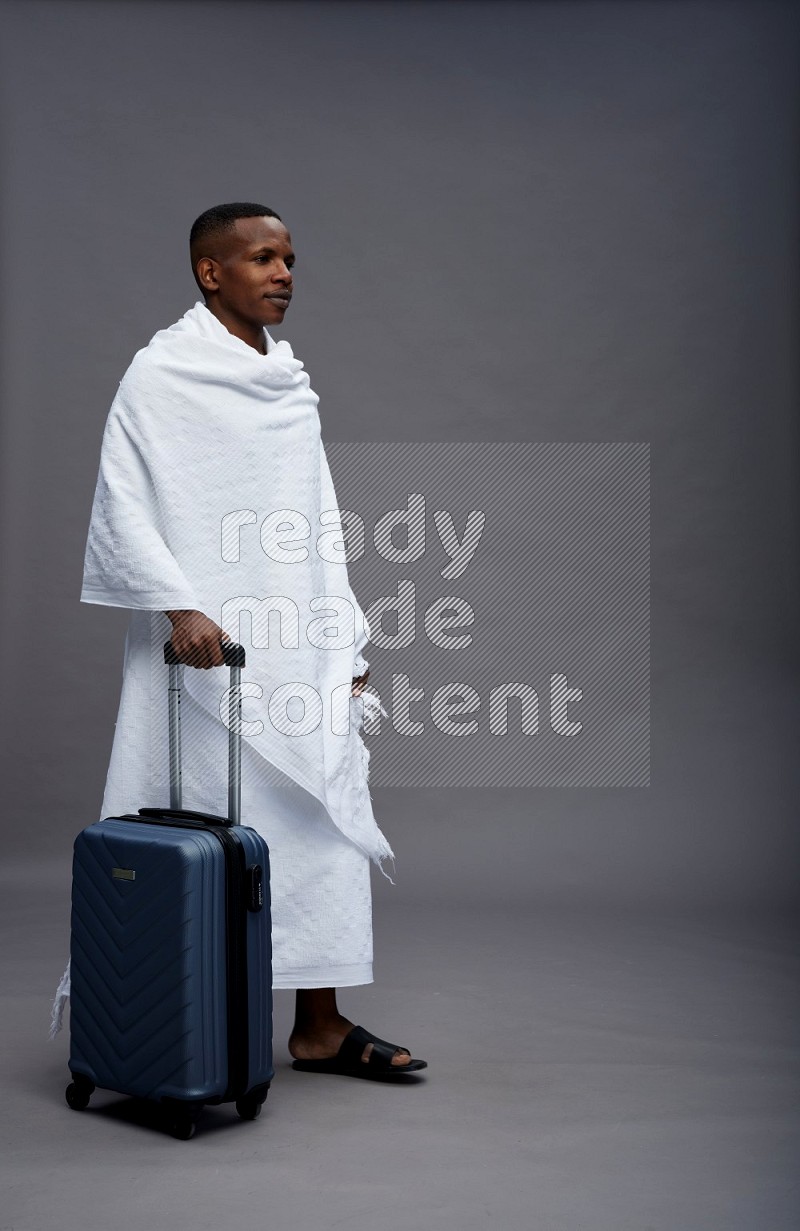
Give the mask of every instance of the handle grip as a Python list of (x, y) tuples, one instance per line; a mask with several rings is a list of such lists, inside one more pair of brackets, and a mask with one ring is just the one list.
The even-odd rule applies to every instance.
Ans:
[[(232, 642), (221, 642), (224, 660), (224, 664), (229, 667), (245, 667), (245, 650), (242, 645)], [(177, 665), (179, 661), (171, 639), (164, 644), (164, 662), (169, 665)]]

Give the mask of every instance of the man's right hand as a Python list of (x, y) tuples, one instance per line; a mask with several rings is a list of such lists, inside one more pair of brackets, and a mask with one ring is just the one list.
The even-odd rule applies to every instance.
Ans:
[(179, 662), (200, 669), (207, 669), (225, 664), (220, 642), (230, 640), (229, 636), (210, 619), (201, 612), (193, 610), (166, 611), (173, 626), (171, 641)]

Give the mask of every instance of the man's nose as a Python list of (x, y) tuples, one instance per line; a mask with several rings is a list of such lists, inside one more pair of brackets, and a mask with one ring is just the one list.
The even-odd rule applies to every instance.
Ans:
[(292, 273), (290, 267), (282, 263), (277, 266), (273, 276), (276, 280), (286, 284), (291, 284), (292, 280)]

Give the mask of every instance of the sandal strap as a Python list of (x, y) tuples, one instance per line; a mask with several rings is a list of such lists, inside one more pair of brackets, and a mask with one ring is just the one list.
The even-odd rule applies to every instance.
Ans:
[(385, 1070), (396, 1066), (392, 1066), (392, 1059), (397, 1051), (408, 1051), (406, 1049), (382, 1039), (358, 1025), (350, 1031), (341, 1044), (338, 1055), (346, 1064), (359, 1065), (364, 1063), (361, 1058), (367, 1045), (371, 1043), (373, 1045), (367, 1062), (368, 1066), (377, 1069)]

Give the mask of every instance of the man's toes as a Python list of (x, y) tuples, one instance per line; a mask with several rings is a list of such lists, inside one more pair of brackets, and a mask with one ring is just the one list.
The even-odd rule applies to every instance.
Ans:
[[(403, 1066), (409, 1063), (411, 1055), (406, 1048), (398, 1048), (393, 1055), (391, 1062), (393, 1066)], [(374, 1045), (370, 1042), (365, 1047), (361, 1057), (362, 1062), (367, 1063), (371, 1054)]]

